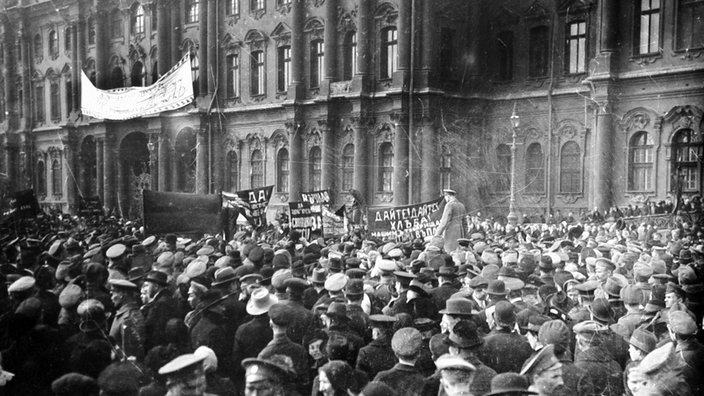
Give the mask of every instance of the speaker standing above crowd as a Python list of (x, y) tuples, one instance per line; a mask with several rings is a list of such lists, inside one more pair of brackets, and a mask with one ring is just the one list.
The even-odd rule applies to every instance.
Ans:
[(147, 235), (139, 224), (110, 218), (103, 222), (45, 216), (21, 232), (10, 229), (2, 240), (0, 303), (0, 394), (13, 395), (430, 395), (703, 395), (704, 242), (698, 225), (673, 216), (666, 227), (633, 220), (637, 210), (594, 212), (582, 221), (557, 213), (544, 222), (524, 222), (517, 227), (466, 214), (450, 189), (435, 236), (403, 242), (372, 239), (359, 227), (340, 237), (305, 239), (296, 230), (279, 240), (271, 240), (272, 233), (240, 231), (227, 241), (223, 236)]

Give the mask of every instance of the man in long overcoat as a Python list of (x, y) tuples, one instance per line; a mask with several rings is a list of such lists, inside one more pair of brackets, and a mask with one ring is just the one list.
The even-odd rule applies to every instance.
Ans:
[(445, 252), (449, 253), (457, 249), (458, 245), (457, 239), (464, 237), (464, 229), (463, 222), (466, 214), (465, 207), (456, 197), (456, 191), (449, 189), (444, 189), (443, 192), (446, 203), (444, 208), (442, 217), (436, 231), (435, 236), (444, 238), (444, 248)]

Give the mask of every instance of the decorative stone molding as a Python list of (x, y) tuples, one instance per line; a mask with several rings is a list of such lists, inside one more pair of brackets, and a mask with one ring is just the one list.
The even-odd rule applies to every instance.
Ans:
[(378, 192), (376, 193), (375, 194), (375, 200), (379, 202), (388, 203), (392, 202), (393, 200), (393, 193), (391, 192)]
[(651, 54), (641, 55), (637, 55), (630, 58), (629, 62), (635, 63), (642, 66), (648, 65), (653, 63), (662, 58), (662, 52), (659, 52)]
[(309, 38), (312, 42), (312, 40), (324, 40), (324, 24), (320, 19), (316, 18), (310, 18), (306, 23), (303, 29), (305, 33), (309, 34)]
[(291, 45), (291, 28), (286, 24), (282, 22), (278, 24), (272, 32), (270, 37), (274, 39), (277, 47), (287, 45)]
[(337, 30), (341, 32), (352, 31), (357, 31), (357, 26), (356, 26), (358, 11), (358, 5), (355, 5), (354, 9), (347, 11), (344, 8), (340, 6), (337, 7)]
[(350, 80), (348, 81), (332, 82), (330, 85), (330, 91), (331, 95), (335, 95), (344, 94), (351, 92), (352, 81)]
[(687, 49), (686, 50), (682, 50), (670, 53), (672, 57), (678, 57), (682, 60), (686, 60), (691, 61), (698, 59), (704, 55), (704, 49), (697, 49), (693, 50)]
[(679, 130), (686, 129), (691, 129), (695, 132), (698, 139), (701, 139), (702, 126), (702, 122), (704, 118), (704, 111), (696, 106), (687, 105), (683, 106), (675, 106), (667, 112), (663, 118), (664, 121), (671, 124), (670, 133), (667, 139), (667, 142), (671, 142), (674, 136)]
[(378, 6), (374, 14), (376, 19), (381, 23), (381, 27), (387, 27), (385, 26), (395, 25), (398, 17), (398, 11), (390, 2), (385, 2)]
[(275, 197), (281, 202), (288, 202), (289, 198), (289, 193), (283, 193), (278, 192), (274, 193)]
[(291, 12), (292, 5), (292, 1), (278, 0), (276, 2), (276, 10), (282, 15), (286, 15)]
[(277, 151), (282, 148), (288, 148), (289, 142), (288, 136), (287, 136), (285, 131), (281, 130), (276, 130), (278, 131), (275, 131), (270, 140), (273, 144), (275, 151)]
[(250, 46), (250, 50), (253, 51), (259, 50), (266, 51), (266, 43), (268, 40), (267, 36), (260, 31), (256, 30), (250, 30), (245, 37), (245, 43)]
[(564, 203), (567, 204), (574, 204), (579, 200), (583, 198), (583, 194), (566, 194), (568, 193), (562, 194), (558, 193), (557, 197)]

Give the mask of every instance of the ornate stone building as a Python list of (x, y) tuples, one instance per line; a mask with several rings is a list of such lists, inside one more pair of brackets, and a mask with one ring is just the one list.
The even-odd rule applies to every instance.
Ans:
[[(139, 189), (213, 193), (275, 184), (272, 208), (298, 199), (299, 192), (329, 188), (340, 203), (352, 188), (361, 191), (370, 206), (400, 205), (430, 200), (444, 187), (456, 188), (469, 210), (505, 214), (509, 196), (513, 108), (520, 119), (515, 156), (517, 205), (522, 213), (537, 214), (557, 209), (565, 212), (666, 199), (679, 179), (686, 194), (699, 194), (702, 181), (702, 110), (704, 106), (704, 2), (700, 0), (534, 0), (142, 0), (5, 0), (0, 14), (1, 38), (0, 173), (6, 174), (11, 190), (34, 187), (43, 205), (74, 211), (78, 196), (100, 196), (105, 206), (127, 216), (137, 215)], [(196, 101), (183, 109), (127, 121), (94, 120), (80, 113), (80, 70), (101, 89), (152, 84), (186, 53), (190, 51)]]

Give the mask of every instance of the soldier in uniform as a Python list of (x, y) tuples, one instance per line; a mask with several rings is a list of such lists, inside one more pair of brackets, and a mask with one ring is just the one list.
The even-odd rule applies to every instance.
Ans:
[(441, 390), (448, 396), (463, 396), (472, 394), (470, 389), (474, 373), (476, 369), (472, 364), (461, 358), (445, 354), (437, 359), (436, 363), (437, 371), (440, 375)]
[(621, 395), (622, 390), (622, 367), (613, 359), (611, 354), (603, 349), (599, 333), (605, 331), (605, 326), (593, 321), (585, 321), (575, 325), (573, 330), (576, 334), (576, 338), (575, 357), (574, 362), (577, 367), (585, 371), (588, 375), (594, 391), (597, 394), (608, 396), (616, 396)]
[(529, 390), (535, 392), (541, 396), (547, 396), (552, 395), (554, 391), (563, 385), (562, 372), (562, 365), (559, 360), (554, 356), (554, 345), (547, 345), (539, 350), (535, 355), (525, 362), (520, 372), (521, 375), (527, 376), (531, 383)]
[(392, 326), (396, 321), (396, 317), (380, 314), (376, 314), (369, 317), (370, 325), (372, 332), (372, 341), (367, 345), (360, 349), (356, 362), (356, 369), (367, 373), (369, 378), (374, 378), (378, 372), (390, 369), (396, 362), (396, 358), (391, 347)]
[(641, 290), (634, 285), (627, 285), (620, 290), (620, 295), (627, 313), (620, 318), (619, 317), (617, 325), (622, 329), (624, 336), (629, 337), (640, 324), (642, 315), (641, 306), (643, 303), (643, 294)]
[(137, 295), (139, 291), (138, 286), (129, 281), (122, 279), (112, 279), (108, 282), (111, 288), (111, 299), (117, 310), (109, 332), (110, 337), (114, 340), (115, 345), (119, 347), (126, 357), (133, 356), (139, 361), (143, 360), (145, 353), (145, 342), (146, 334), (144, 317), (139, 308)]
[(158, 374), (166, 377), (166, 384), (168, 391), (167, 396), (200, 396), (204, 395), (207, 387), (206, 376), (203, 364), (206, 356), (198, 354), (185, 354), (174, 359), (159, 369)]
[(245, 370), (245, 378), (244, 396), (293, 396), (297, 394), (289, 385), (295, 376), (290, 360), (283, 356), (275, 355), (267, 359), (249, 358), (242, 361), (242, 365)]

